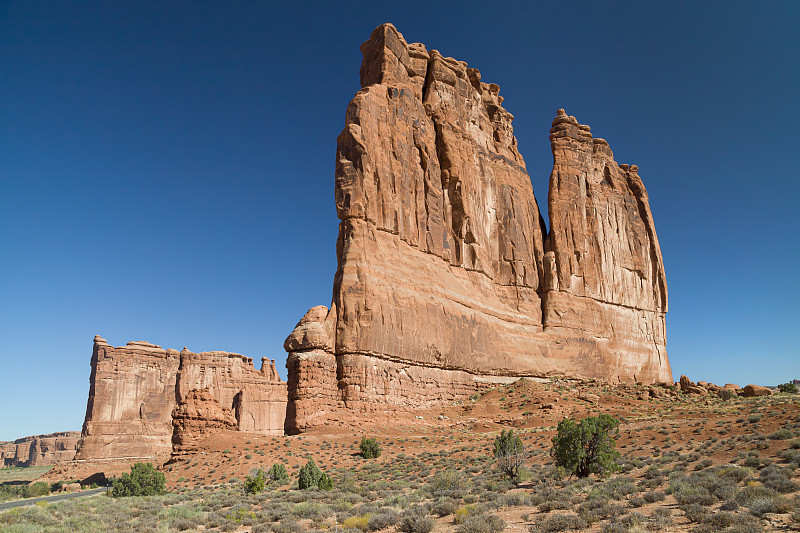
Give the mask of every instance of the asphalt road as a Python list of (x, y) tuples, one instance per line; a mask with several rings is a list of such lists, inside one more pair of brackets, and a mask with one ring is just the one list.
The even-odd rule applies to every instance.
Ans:
[(69, 499), (96, 495), (103, 493), (108, 489), (102, 486), (102, 488), (92, 489), (78, 492), (58, 494), (54, 495), (27, 499), (3, 503), (0, 503), (0, 511), (20, 506), (33, 505), (40, 501), (49, 502), (54, 502)]

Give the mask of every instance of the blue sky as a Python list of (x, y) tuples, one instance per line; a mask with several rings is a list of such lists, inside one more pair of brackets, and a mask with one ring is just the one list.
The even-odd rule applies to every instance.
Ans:
[(337, 223), (333, 197), (335, 144), (348, 102), (359, 87), (360, 45), (378, 24), (392, 21), (410, 42), (418, 41), (480, 69), (484, 81), (500, 84), (540, 206), (545, 207), (552, 163), (547, 129), (561, 106), (610, 143), (618, 162), (637, 164), (648, 191), (664, 258), (669, 288), (668, 349), (674, 375), (720, 382), (773, 384), (800, 377), (798, 249), (798, 150), (800, 115), (800, 2), (323, 2), (57, 2), (0, 1), (0, 405), (0, 440), (81, 427), (86, 405), (92, 337), (99, 333), (116, 346), (135, 339), (197, 351), (220, 349), (275, 359), (285, 379), (283, 340), (308, 307), (331, 302)]

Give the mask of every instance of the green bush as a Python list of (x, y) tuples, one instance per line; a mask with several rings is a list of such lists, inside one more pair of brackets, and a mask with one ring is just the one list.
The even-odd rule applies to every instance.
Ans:
[(250, 475), (245, 478), (244, 483), (245, 492), (252, 494), (257, 494), (261, 492), (265, 489), (267, 476), (262, 469), (254, 469), (250, 474)]
[(328, 475), (321, 471), (314, 461), (312, 457), (309, 457), (307, 464), (300, 468), (298, 485), (301, 490), (315, 489), (326, 490), (333, 490), (333, 481)]
[(376, 458), (380, 456), (382, 450), (380, 445), (376, 438), (369, 437), (371, 438), (363, 437), (360, 443), (360, 451), (363, 458), (368, 459)]
[(39, 497), (48, 495), (50, 492), (50, 484), (45, 482), (40, 481), (31, 484), (25, 487), (23, 491), (23, 496), (27, 498), (34, 497)]
[(500, 470), (510, 477), (516, 483), (519, 477), (520, 470), (523, 466), (526, 456), (525, 447), (518, 435), (514, 434), (513, 429), (507, 432), (503, 430), (500, 435), (495, 440), (493, 446), (493, 451), (494, 457)]
[(616, 444), (614, 437), (618, 435), (619, 420), (604, 413), (596, 417), (588, 417), (577, 423), (571, 418), (564, 418), (558, 425), (557, 434), (552, 440), (553, 445), (550, 454), (556, 460), (556, 465), (564, 469), (571, 476), (586, 477), (592, 474), (603, 476), (618, 470), (617, 460), (621, 455), (615, 450)]
[(282, 485), (286, 484), (289, 480), (289, 476), (283, 463), (275, 463), (269, 470), (267, 474), (270, 482), (278, 485)]
[(329, 491), (333, 490), (334, 485), (331, 477), (326, 473), (322, 471), (318, 484), (318, 488), (321, 490)]
[(152, 463), (135, 463), (131, 469), (130, 474), (125, 473), (114, 480), (113, 485), (112, 494), (114, 497), (137, 496), (147, 496), (163, 494), (166, 492), (166, 486), (165, 475), (155, 469)]
[(718, 395), (723, 401), (727, 401), (735, 397), (736, 397), (736, 392), (732, 390), (727, 388), (723, 388), (718, 391)]
[(779, 392), (783, 393), (798, 394), (798, 387), (793, 383), (789, 382), (789, 383), (780, 384), (778, 387)]

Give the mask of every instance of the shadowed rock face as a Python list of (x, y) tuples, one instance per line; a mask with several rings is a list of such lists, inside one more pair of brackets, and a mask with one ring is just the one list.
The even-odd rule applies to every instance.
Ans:
[(11, 442), (0, 442), (0, 467), (22, 467), (52, 465), (72, 460), (75, 455), (81, 432), (69, 431), (21, 438)]
[[(191, 352), (185, 348), (180, 352), (145, 342), (130, 342), (124, 347), (113, 347), (97, 335), (94, 344), (87, 411), (76, 459), (123, 459), (153, 458), (166, 459), (173, 452), (173, 432), (177, 443), (188, 446), (192, 436), (209, 428), (228, 426), (228, 420), (218, 413), (231, 414), (234, 430), (266, 434), (282, 434), (286, 409), (286, 384), (280, 381), (273, 362), (263, 358), (261, 371), (255, 370), (251, 358), (228, 352)], [(205, 423), (200, 419), (204, 413), (211, 417)]]
[(477, 70), (417, 43), (408, 44), (390, 23), (378, 27), (362, 46), (361, 89), (347, 107), (344, 129), (337, 140), (336, 207), (341, 222), (337, 246), (338, 264), (330, 312), (314, 307), (287, 340), (289, 379), (288, 431), (297, 431), (320, 422), (328, 411), (344, 408), (368, 411), (371, 405), (414, 407), (452, 397), (463, 397), (491, 377), (556, 375), (620, 381), (671, 381), (664, 325), (667, 295), (663, 265), (646, 192), (635, 165), (617, 165), (607, 143), (560, 109), (550, 134), (554, 160), (548, 203), (551, 232), (547, 234), (511, 124), (514, 117), (503, 107), (498, 85), (485, 83)]

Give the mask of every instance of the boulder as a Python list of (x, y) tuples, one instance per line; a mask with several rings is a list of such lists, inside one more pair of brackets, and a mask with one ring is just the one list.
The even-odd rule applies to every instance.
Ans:
[(772, 390), (766, 387), (750, 384), (745, 386), (743, 392), (743, 396), (748, 397), (768, 396), (773, 394)]

